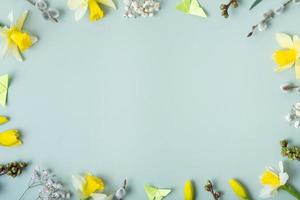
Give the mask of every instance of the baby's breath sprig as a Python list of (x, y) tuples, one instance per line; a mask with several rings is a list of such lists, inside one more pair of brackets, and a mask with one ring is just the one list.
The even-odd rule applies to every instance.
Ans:
[(237, 8), (238, 6), (239, 5), (237, 0), (231, 0), (226, 4), (221, 4), (220, 6), (221, 14), (224, 18), (228, 18), (229, 17), (229, 13), (228, 11), (230, 7)]
[(56, 9), (49, 7), (48, 8), (48, 3), (44, 0), (25, 0), (34, 6), (40, 11), (42, 12), (42, 15), (45, 20), (51, 20), (55, 22), (58, 22), (58, 19), (60, 15), (60, 12)]
[(5, 175), (10, 176), (14, 178), (22, 174), (23, 170), (27, 167), (28, 164), (24, 162), (20, 162), (14, 161), (15, 162), (11, 162), (6, 164), (0, 164), (0, 176), (1, 176)]
[(295, 146), (289, 147), (288, 144), (289, 144), (288, 140), (283, 140), (281, 141), (280, 142), (281, 148), (281, 152), (282, 156), (286, 157), (291, 160), (295, 160), (300, 161), (300, 147)]
[(221, 196), (221, 193), (217, 191), (215, 191), (214, 185), (212, 181), (208, 180), (206, 185), (204, 187), (205, 190), (211, 193), (214, 199), (215, 200), (219, 200)]
[(39, 192), (37, 196), (36, 200), (61, 200), (70, 199), (71, 194), (70, 193), (58, 180), (56, 176), (47, 169), (40, 169), (38, 166), (33, 172), (32, 176), (27, 187), (18, 200), (21, 200), (30, 189), (38, 187), (40, 188)]
[(254, 33), (257, 30), (262, 31), (266, 30), (269, 22), (277, 15), (279, 15), (283, 13), (283, 12), (290, 3), (294, 3), (294, 5), (298, 5), (300, 4), (300, 0), (287, 0), (286, 2), (281, 5), (276, 9), (272, 9), (263, 14), (263, 19), (258, 23), (252, 26), (252, 28), (251, 32), (248, 33), (247, 37), (251, 37)]

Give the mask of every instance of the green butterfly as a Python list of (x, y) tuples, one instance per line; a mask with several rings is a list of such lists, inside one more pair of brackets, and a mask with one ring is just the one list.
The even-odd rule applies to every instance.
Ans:
[(182, 0), (182, 2), (178, 5), (176, 7), (177, 10), (181, 11), (186, 14), (194, 15), (206, 18), (207, 16), (204, 10), (199, 4), (197, 0)]
[(168, 195), (171, 191), (171, 189), (159, 189), (155, 187), (149, 185), (145, 185), (144, 188), (145, 191), (147, 195), (149, 200), (161, 200)]

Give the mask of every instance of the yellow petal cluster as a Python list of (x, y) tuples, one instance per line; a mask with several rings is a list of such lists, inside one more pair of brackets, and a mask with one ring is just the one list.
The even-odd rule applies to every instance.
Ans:
[(104, 183), (102, 179), (95, 176), (90, 173), (87, 173), (85, 176), (85, 182), (82, 189), (82, 192), (84, 196), (89, 197), (94, 193), (97, 192), (101, 192), (103, 191), (105, 187)]
[(19, 31), (14, 30), (10, 35), (10, 39), (15, 43), (21, 52), (23, 52), (32, 46), (33, 42), (30, 35), (27, 33)]
[(248, 193), (247, 195), (247, 191), (246, 189), (241, 183), (234, 179), (230, 179), (229, 182), (229, 184), (236, 195), (239, 199), (244, 200), (248, 200), (249, 198)]
[(90, 12), (90, 20), (92, 21), (96, 21), (104, 17), (104, 13), (102, 9), (100, 7), (96, 0), (89, 0), (88, 5)]
[(276, 188), (280, 186), (281, 186), (280, 178), (277, 174), (270, 170), (266, 170), (262, 175), (260, 180), (262, 185), (273, 186), (271, 187)]
[(194, 200), (195, 196), (194, 187), (193, 182), (191, 180), (187, 180), (185, 183), (184, 188), (184, 200)]
[(18, 130), (9, 130), (5, 131), (1, 133), (0, 134), (0, 145), (3, 146), (8, 147), (12, 147), (17, 146), (22, 144), (21, 140), (20, 139), (20, 135)]

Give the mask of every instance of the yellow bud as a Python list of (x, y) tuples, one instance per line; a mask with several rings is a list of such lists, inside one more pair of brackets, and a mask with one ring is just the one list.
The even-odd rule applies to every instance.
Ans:
[(19, 130), (8, 130), (6, 131), (5, 131), (1, 133), (0, 134), (0, 146), (12, 147), (17, 146), (22, 144), (21, 140), (20, 139), (20, 135), (18, 131)]
[(248, 197), (247, 191), (243, 185), (241, 183), (234, 179), (230, 179), (229, 182), (230, 185), (232, 189), (238, 198), (239, 196), (239, 199), (244, 200), (249, 200), (249, 195)]
[(194, 189), (193, 182), (191, 180), (187, 180), (185, 183), (184, 190), (184, 200), (194, 200)]
[(8, 122), (9, 121), (8, 117), (4, 116), (0, 116), (0, 125), (2, 125)]

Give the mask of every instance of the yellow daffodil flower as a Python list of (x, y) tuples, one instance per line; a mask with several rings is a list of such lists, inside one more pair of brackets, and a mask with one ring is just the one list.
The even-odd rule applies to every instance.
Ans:
[(11, 147), (17, 146), (22, 144), (21, 140), (20, 139), (20, 135), (18, 131), (19, 130), (8, 130), (6, 131), (5, 131), (1, 133), (0, 134), (0, 146)]
[(23, 61), (23, 59), (21, 53), (25, 51), (29, 48), (36, 42), (38, 41), (37, 37), (33, 36), (26, 32), (22, 31), (23, 26), (28, 14), (28, 11), (25, 11), (19, 18), (14, 24), (14, 20), (13, 13), (10, 13), (8, 17), (10, 22), (10, 27), (0, 27), (0, 35), (2, 38), (2, 43), (3, 43), (0, 50), (0, 57), (2, 58), (9, 54), (11, 54), (19, 61)]
[(75, 11), (75, 20), (77, 21), (81, 19), (85, 14), (88, 9), (89, 9), (90, 13), (90, 20), (92, 21), (96, 21), (104, 17), (104, 12), (101, 8), (99, 4), (102, 4), (110, 7), (114, 9), (116, 9), (116, 7), (113, 1), (111, 0), (68, 0), (68, 6), (70, 9)]
[(275, 51), (274, 55), (273, 53), (273, 58), (274, 60), (277, 64), (278, 65), (275, 71), (281, 71), (293, 67), (291, 66), (295, 66), (296, 78), (299, 79), (300, 77), (300, 58), (299, 60), (300, 52), (300, 40), (298, 36), (294, 35), (292, 39), (289, 35), (283, 33), (279, 33), (277, 34), (276, 35), (276, 39), (279, 45), (282, 49), (280, 50)]
[(191, 180), (189, 180), (185, 182), (184, 191), (184, 200), (194, 200), (195, 196), (194, 188), (193, 183)]
[(279, 171), (275, 171), (274, 169), (270, 168), (266, 169), (260, 178), (260, 181), (261, 183), (264, 187), (261, 192), (260, 196), (263, 198), (269, 198), (274, 196), (277, 194), (278, 190), (281, 186), (284, 186), (287, 182), (289, 178), (289, 175), (285, 172), (284, 171), (283, 163), (282, 160), (279, 164)]
[(236, 195), (240, 200), (249, 200), (250, 198), (248, 194), (246, 189), (245, 188), (241, 183), (234, 179), (230, 179), (229, 182), (229, 184)]
[(73, 181), (73, 185), (75, 189), (79, 192), (81, 200), (82, 199), (86, 199), (91, 198), (95, 200), (104, 200), (107, 196), (107, 195), (100, 193), (104, 190), (105, 186), (104, 183), (102, 179), (95, 176), (90, 173), (88, 173), (84, 176), (86, 177), (78, 176), (72, 176)]

